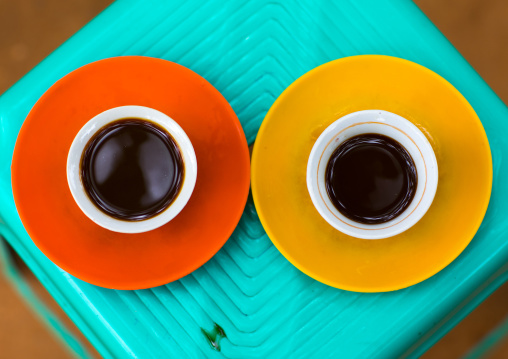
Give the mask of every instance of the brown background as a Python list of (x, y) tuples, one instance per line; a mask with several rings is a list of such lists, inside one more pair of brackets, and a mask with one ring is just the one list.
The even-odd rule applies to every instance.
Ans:
[[(109, 4), (110, 0), (0, 0), (0, 94), (8, 88), (58, 46)], [(508, 6), (508, 0), (416, 0), (417, 5), (424, 11), (506, 103), (508, 103)], [(0, 356), (7, 358), (70, 358), (71, 356), (26, 306), (4, 277), (0, 274)], [(469, 316), (426, 354), (425, 358), (456, 358), (462, 356), (476, 343), (508, 315), (508, 285), (505, 285)], [(72, 327), (69, 321), (25, 267), (24, 271), (38, 294)], [(508, 358), (508, 338), (491, 354), (488, 358)]]

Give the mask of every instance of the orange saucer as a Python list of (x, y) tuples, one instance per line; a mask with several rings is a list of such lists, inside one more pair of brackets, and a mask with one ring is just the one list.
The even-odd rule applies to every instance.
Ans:
[[(118, 289), (138, 289), (158, 286), (181, 278), (204, 264), (221, 248), (232, 233), (242, 214), (249, 190), (249, 154), (246, 139), (236, 115), (224, 97), (206, 80), (187, 68), (161, 59), (129, 56), (106, 59), (89, 64), (74, 71), (55, 83), (39, 100), (28, 115), (18, 136), (12, 163), (12, 184), (16, 205), (23, 224), (36, 245), (57, 265), (76, 277), (96, 285)], [(102, 228), (87, 218), (74, 202), (66, 180), (66, 160), (71, 143), (82, 126), (91, 118), (107, 109), (126, 105), (138, 105), (150, 107), (165, 113), (179, 123), (190, 139), (196, 152), (198, 167), (197, 183), (190, 201), (177, 217), (159, 229), (139, 234), (120, 234)]]

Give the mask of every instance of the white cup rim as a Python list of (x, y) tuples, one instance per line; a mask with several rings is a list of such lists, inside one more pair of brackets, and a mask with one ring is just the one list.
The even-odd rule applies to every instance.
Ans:
[[(190, 198), (194, 189), (197, 177), (197, 161), (193, 146), (187, 135), (177, 122), (167, 115), (150, 107), (132, 105), (112, 108), (100, 113), (88, 121), (79, 131), (73, 141), (67, 157), (67, 180), (72, 196), (79, 207), (87, 217), (100, 226), (112, 231), (122, 233), (141, 233), (155, 229), (167, 223), (177, 216), (185, 206)], [(94, 135), (107, 124), (125, 118), (137, 118), (147, 120), (158, 125), (167, 131), (173, 138), (181, 151), (185, 168), (185, 175), (180, 192), (168, 208), (153, 217), (138, 221), (126, 221), (114, 218), (101, 210), (92, 202), (86, 192), (82, 182), (80, 172), (81, 158), (87, 144)]]
[[(325, 129), (315, 142), (309, 157), (307, 167), (307, 186), (312, 202), (319, 213), (328, 223), (341, 232), (354, 237), (365, 239), (380, 239), (394, 236), (403, 232), (415, 225), (425, 214), (431, 205), (437, 189), (438, 179), (438, 171), (437, 162), (433, 148), (424, 133), (411, 122), (400, 116), (384, 110), (365, 110), (348, 114), (338, 119)], [(405, 147), (413, 159), (416, 165), (418, 182), (415, 195), (409, 206), (397, 217), (385, 223), (379, 224), (364, 224), (356, 222), (346, 217), (333, 205), (326, 192), (324, 176), (327, 163), (334, 150), (347, 139), (363, 133), (379, 133), (394, 139)]]

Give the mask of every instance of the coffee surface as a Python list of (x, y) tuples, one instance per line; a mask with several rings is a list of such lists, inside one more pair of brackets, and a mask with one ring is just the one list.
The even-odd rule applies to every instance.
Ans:
[(415, 195), (417, 184), (417, 171), (413, 159), (406, 149), (394, 139), (378, 134), (362, 134), (344, 141), (333, 153), (326, 167), (325, 182), (328, 195), (335, 207), (345, 216), (354, 221), (365, 224), (377, 224), (387, 222), (397, 217), (409, 206)]
[(180, 150), (176, 142), (166, 130), (149, 121), (135, 118), (128, 118), (113, 122), (100, 129), (88, 143), (83, 154), (81, 162), (81, 179), (88, 196), (95, 205), (106, 214), (118, 219), (130, 221), (137, 221), (150, 218), (167, 209), (178, 195), (180, 191), (184, 177), (184, 164)]

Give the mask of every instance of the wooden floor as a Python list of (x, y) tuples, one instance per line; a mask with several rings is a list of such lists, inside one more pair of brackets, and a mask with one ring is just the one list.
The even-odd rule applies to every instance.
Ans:
[[(109, 4), (110, 0), (0, 0), (0, 94), (4, 91), (70, 36)], [(508, 47), (506, 41), (508, 37), (508, 0), (415, 0), (421, 8), (460, 51), (504, 101), (508, 104)], [(61, 344), (40, 322), (36, 316), (23, 302), (4, 277), (0, 274), (0, 358), (28, 358), (49, 359), (72, 358)], [(424, 357), (428, 359), (460, 358), (464, 354), (508, 315), (508, 284), (501, 288), (428, 352)], [(73, 326), (29, 271), (24, 269), (29, 281), (39, 295), (71, 326)], [(508, 339), (488, 357), (494, 359), (508, 359)]]

